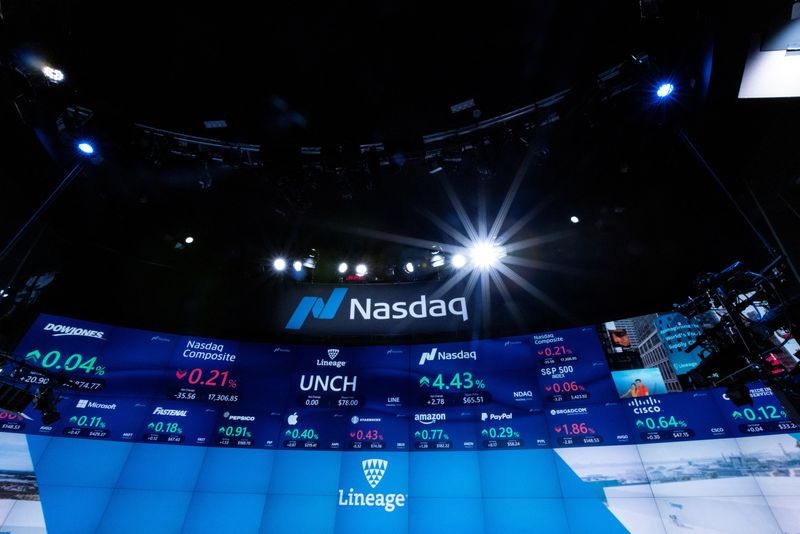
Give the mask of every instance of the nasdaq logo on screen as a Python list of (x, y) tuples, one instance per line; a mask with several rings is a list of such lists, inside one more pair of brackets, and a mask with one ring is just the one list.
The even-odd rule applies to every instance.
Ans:
[[(371, 295), (362, 297), (351, 296), (345, 313), (340, 314), (339, 312), (349, 288), (334, 288), (327, 300), (316, 296), (304, 296), (293, 311), (284, 328), (288, 330), (301, 330), (310, 315), (313, 319), (333, 321), (340, 325), (344, 323), (354, 323), (368, 321), (453, 319), (465, 322), (469, 320), (466, 298), (462, 296), (448, 299), (431, 298), (426, 294), (404, 295), (395, 295), (401, 298), (387, 299), (378, 299)], [(365, 289), (358, 288), (363, 293)]]
[[(345, 494), (344, 489), (339, 489), (339, 493), (338, 506), (371, 507), (381, 507), (387, 512), (393, 512), (396, 508), (405, 506), (406, 495), (401, 493), (364, 493), (358, 492), (353, 488), (349, 488), (349, 492)], [(380, 459), (366, 459), (361, 462), (361, 468), (367, 483), (373, 490), (379, 485), (387, 471), (389, 464), (388, 460)]]
[(434, 361), (435, 359), (442, 360), (453, 360), (468, 359), (477, 360), (477, 351), (466, 351), (462, 350), (455, 352), (438, 351), (438, 348), (434, 347), (428, 352), (423, 352), (417, 365), (424, 365), (426, 361)]

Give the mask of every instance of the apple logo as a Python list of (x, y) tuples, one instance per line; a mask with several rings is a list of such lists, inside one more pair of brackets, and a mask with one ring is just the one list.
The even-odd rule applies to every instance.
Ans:
[(298, 421), (298, 416), (296, 412), (287, 417), (287, 421), (289, 425), (296, 425)]

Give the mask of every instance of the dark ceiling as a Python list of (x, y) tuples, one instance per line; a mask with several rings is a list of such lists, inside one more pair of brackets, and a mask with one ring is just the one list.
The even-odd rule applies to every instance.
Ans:
[[(513, 283), (510, 297), (524, 312), (519, 324), (492, 325), (483, 335), (540, 330), (666, 309), (692, 292), (693, 277), (742, 259), (755, 269), (768, 261), (769, 256), (680, 135), (685, 131), (764, 235), (774, 241), (749, 190), (765, 209), (790, 255), (799, 250), (800, 156), (789, 126), (799, 118), (794, 100), (738, 101), (736, 96), (749, 37), (787, 14), (792, 2), (643, 2), (661, 15), (642, 18), (639, 1), (558, 2), (554, 0), (477, 8), (460, 3), (328, 6), (205, 6), (156, 3), (121, 5), (80, 2), (3, 2), (4, 56), (2, 127), (11, 140), (1, 158), (4, 243), (71, 166), (67, 140), (81, 135), (95, 138), (102, 154), (64, 193), (0, 268), (14, 296), (33, 275), (57, 273), (35, 300), (8, 298), (3, 328), (11, 341), (39, 310), (154, 329), (256, 339), (271, 338), (254, 319), (289, 280), (274, 276), (267, 266), (276, 254), (301, 254), (313, 247), (320, 252), (317, 282), (333, 281), (338, 259), (366, 260), (376, 271), (424, 256), (433, 243), (457, 244), (440, 223), (462, 228), (448, 188), (475, 222), (484, 210), (491, 223), (521, 167), (521, 181), (503, 227), (520, 226), (512, 241), (538, 239), (542, 242), (514, 253), (536, 267), (516, 266), (515, 270), (565, 309), (558, 314)], [(461, 127), (526, 105), (571, 88), (553, 123), (523, 131), (508, 124), (458, 140), (458, 161), (425, 159), (421, 135)], [(228, 141), (261, 145), (259, 166), (158, 152), (134, 123)], [(67, 84), (30, 95), (8, 66), (28, 54), (38, 55), (66, 70)], [(648, 54), (648, 62), (630, 75), (637, 82), (613, 97), (597, 80), (598, 74), (619, 63), (630, 66), (633, 55)], [(55, 118), (73, 103), (94, 111), (90, 122), (68, 135), (56, 128)], [(669, 103), (656, 104), (651, 91), (660, 79), (672, 79), (679, 89)], [(450, 113), (450, 105), (474, 98), (481, 117)], [(352, 156), (353, 146), (383, 142), (383, 153)], [(226, 129), (204, 130), (203, 120), (226, 120)], [(302, 159), (300, 146), (322, 147), (319, 155)], [(186, 234), (196, 237), (191, 247), (174, 247)]]

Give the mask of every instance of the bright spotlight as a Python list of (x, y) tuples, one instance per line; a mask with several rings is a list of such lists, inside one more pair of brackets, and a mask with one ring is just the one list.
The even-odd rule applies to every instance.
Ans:
[(186, 244), (190, 244), (193, 243), (194, 239), (192, 236), (189, 236), (185, 237), (184, 241)]
[(284, 258), (278, 258), (273, 261), (273, 268), (277, 271), (282, 271), (286, 269), (287, 264)]
[(460, 254), (456, 254), (451, 258), (451, 262), (454, 268), (460, 268), (465, 265), (467, 260), (466, 260), (465, 256), (464, 256)]
[(57, 83), (64, 81), (65, 77), (64, 73), (59, 69), (53, 68), (49, 66), (43, 66), (41, 70), (45, 77), (52, 82)]
[(339, 264), (337, 269), (340, 274), (344, 274), (347, 272), (348, 268), (348, 264), (344, 262), (343, 262)]
[(496, 264), (501, 257), (505, 255), (503, 249), (492, 243), (486, 242), (481, 242), (474, 245), (470, 248), (470, 256), (473, 263), (480, 269), (486, 269)]
[(303, 263), (299, 260), (295, 260), (292, 265), (294, 271), (299, 272), (301, 271), (303, 267)]
[(79, 150), (83, 153), (87, 155), (92, 155), (95, 151), (94, 146), (87, 142), (82, 142), (77, 145)]
[(408, 274), (410, 274), (414, 272), (415, 268), (413, 263), (411, 262), (407, 262), (404, 267), (404, 271)]
[(576, 224), (580, 222), (580, 218), (574, 215), (570, 217), (570, 219), (571, 223)]
[(367, 267), (366, 265), (362, 263), (363, 264), (358, 264), (355, 269), (355, 271), (358, 276), (362, 276), (366, 275), (367, 271)]
[(662, 83), (658, 88), (656, 92), (657, 96), (662, 99), (667, 97), (674, 92), (674, 85), (671, 83)]

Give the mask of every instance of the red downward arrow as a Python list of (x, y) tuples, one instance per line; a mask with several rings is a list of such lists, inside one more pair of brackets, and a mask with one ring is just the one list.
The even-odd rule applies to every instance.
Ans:
[(555, 427), (555, 429), (554, 429), (556, 432), (560, 432), (561, 431), (560, 427)]
[(545, 386), (547, 387), (545, 388), (547, 392), (548, 390), (548, 392), (551, 391), (552, 387), (550, 386)]
[(181, 379), (183, 378), (187, 375), (187, 371), (185, 370), (179, 370), (175, 372), (177, 379)]
[(542, 354), (543, 356), (543, 351), (537, 351), (537, 354), (541, 356)]
[(356, 434), (357, 433), (351, 432), (350, 435), (351, 438), (355, 438)]

